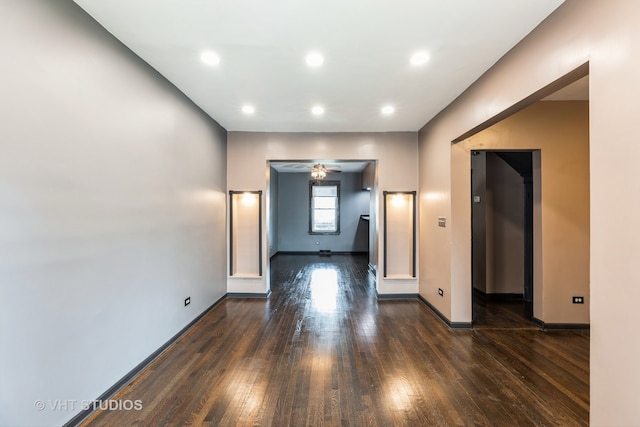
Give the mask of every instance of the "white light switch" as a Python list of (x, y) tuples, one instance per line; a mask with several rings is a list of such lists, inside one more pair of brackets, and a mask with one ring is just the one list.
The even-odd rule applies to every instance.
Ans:
[(446, 218), (444, 217), (439, 217), (438, 220), (438, 226), (441, 227), (446, 227)]

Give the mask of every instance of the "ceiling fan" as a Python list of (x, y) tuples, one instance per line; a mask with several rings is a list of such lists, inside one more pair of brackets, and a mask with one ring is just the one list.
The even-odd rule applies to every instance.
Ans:
[(342, 173), (341, 167), (339, 164), (316, 162), (312, 163), (308, 162), (306, 163), (290, 163), (282, 165), (283, 168), (290, 169), (313, 170), (316, 165), (320, 165), (324, 167), (326, 173)]
[(325, 165), (321, 163), (315, 163), (312, 168), (311, 171), (311, 177), (317, 181), (321, 181), (325, 178), (327, 173), (336, 172), (342, 172), (339, 170), (333, 170), (327, 169)]

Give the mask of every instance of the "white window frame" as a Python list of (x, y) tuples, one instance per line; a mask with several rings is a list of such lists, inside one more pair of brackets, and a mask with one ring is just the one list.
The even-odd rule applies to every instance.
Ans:
[[(310, 181), (309, 186), (309, 234), (335, 235), (340, 234), (340, 216), (339, 212), (340, 202), (340, 181), (321, 181), (323, 182)], [(336, 187), (335, 208), (317, 208), (315, 199), (320, 196), (314, 196), (314, 187), (321, 187), (326, 186)], [(335, 222), (335, 226), (332, 230), (320, 229), (316, 226), (315, 213), (321, 211), (330, 211), (334, 210)]]

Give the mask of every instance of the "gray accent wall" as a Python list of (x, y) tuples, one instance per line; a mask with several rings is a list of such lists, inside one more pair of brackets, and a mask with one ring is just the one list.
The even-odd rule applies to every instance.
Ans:
[(308, 173), (280, 173), (278, 180), (278, 251), (283, 252), (315, 252), (321, 250), (330, 250), (334, 252), (368, 252), (369, 223), (361, 219), (360, 215), (369, 213), (370, 192), (362, 190), (361, 173), (349, 173), (329, 174), (326, 180), (340, 181), (341, 188), (340, 203), (340, 235), (325, 235), (309, 234), (309, 187), (310, 177)]
[[(127, 49), (71, 1), (28, 0), (0, 1), (0, 21), (0, 94), (0, 347), (0, 426), (61, 426), (81, 411), (80, 401), (96, 399), (226, 293), (225, 203), (226, 181), (226, 131), (196, 107), (173, 86)], [(44, 402), (44, 410), (36, 410), (36, 401)], [(192, 298), (189, 306), (183, 306), (186, 297)]]

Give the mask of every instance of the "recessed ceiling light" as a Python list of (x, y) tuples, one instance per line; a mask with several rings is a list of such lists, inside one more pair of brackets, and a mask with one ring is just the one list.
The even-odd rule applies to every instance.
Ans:
[(318, 116), (323, 115), (325, 111), (324, 107), (319, 105), (315, 105), (317, 106), (313, 106), (311, 110), (312, 114)]
[(247, 104), (242, 107), (242, 112), (248, 115), (254, 114), (255, 112), (255, 107), (252, 105)]
[(220, 57), (215, 52), (211, 51), (203, 51), (200, 56), (201, 61), (206, 64), (211, 66), (215, 66), (219, 64), (220, 62)]
[(306, 56), (305, 60), (306, 64), (311, 67), (318, 67), (322, 65), (324, 61), (324, 58), (322, 54), (318, 52), (311, 52)]
[(428, 53), (424, 51), (420, 51), (413, 54), (410, 59), (411, 64), (415, 66), (419, 66), (423, 65), (429, 61), (430, 57)]
[(386, 105), (381, 108), (381, 113), (384, 115), (390, 115), (394, 113), (395, 111), (395, 107), (392, 105)]

